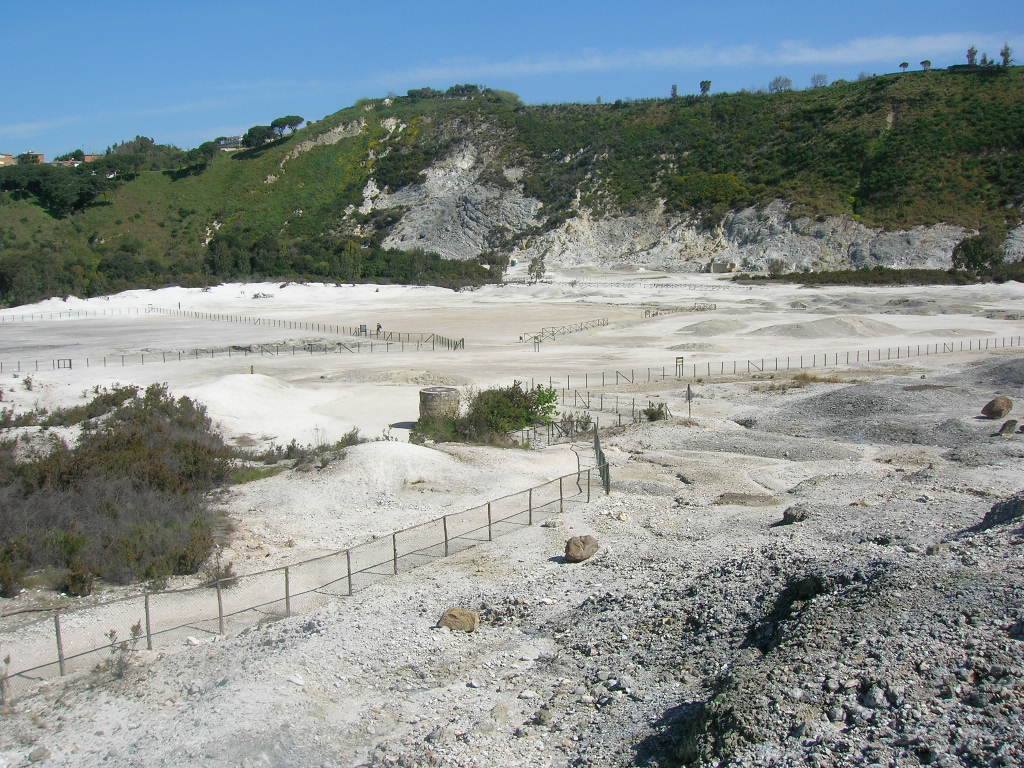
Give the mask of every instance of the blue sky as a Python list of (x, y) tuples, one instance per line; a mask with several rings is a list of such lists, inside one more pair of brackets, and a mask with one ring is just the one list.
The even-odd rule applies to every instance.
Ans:
[(529, 103), (662, 96), (677, 82), (682, 93), (694, 92), (700, 79), (711, 79), (715, 91), (763, 87), (776, 74), (786, 74), (801, 88), (815, 72), (852, 79), (862, 72), (890, 72), (904, 59), (914, 65), (928, 57), (936, 67), (961, 62), (970, 42), (995, 57), (1005, 39), (1024, 58), (1024, 13), (1019, 2), (962, 3), (945, 0), (847, 3), (815, 2), (584, 2), (561, 0), (505, 2), (288, 2), (73, 0), (62, 2), (1, 0), (0, 27), (3, 79), (0, 83), (0, 152), (45, 151), (48, 156), (79, 147), (92, 152), (138, 133), (185, 147), (290, 113), (316, 120), (360, 98), (426, 85), (442, 88), (455, 82), (476, 82), (517, 92)]

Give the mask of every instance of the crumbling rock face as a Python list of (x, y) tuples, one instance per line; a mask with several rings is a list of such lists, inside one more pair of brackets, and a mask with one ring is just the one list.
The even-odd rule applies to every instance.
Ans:
[(375, 183), (367, 184), (361, 213), (384, 208), (400, 208), (406, 212), (384, 240), (385, 247), (403, 250), (421, 249), (438, 253), (444, 258), (465, 260), (476, 258), (504, 233), (521, 233), (537, 225), (542, 202), (526, 196), (515, 186), (497, 186), (481, 179), (490, 159), (488, 153), (467, 141), (452, 153), (426, 170), (423, 182), (392, 192), (380, 191)]
[[(707, 271), (713, 262), (725, 268), (759, 272), (855, 268), (881, 265), (899, 268), (949, 268), (953, 249), (969, 232), (961, 227), (941, 224), (889, 232), (873, 229), (842, 215), (818, 220), (790, 217), (790, 206), (780, 199), (762, 208), (752, 207), (727, 214), (717, 227), (709, 229), (693, 217), (670, 214), (660, 203), (646, 213), (598, 215), (578, 204), (574, 215), (554, 228), (545, 228), (541, 201), (525, 195), (521, 188), (523, 168), (500, 169), (506, 184), (493, 183), (484, 173), (496, 160), (498, 148), (480, 136), (464, 140), (453, 152), (424, 171), (424, 182), (393, 191), (381, 191), (372, 178), (364, 191), (363, 214), (382, 208), (401, 209), (404, 213), (383, 244), (401, 250), (427, 249), (450, 259), (472, 259), (497, 245), (520, 263), (542, 257), (549, 266), (631, 265), (675, 271)], [(1024, 256), (1024, 231), (1013, 230), (1007, 248)]]

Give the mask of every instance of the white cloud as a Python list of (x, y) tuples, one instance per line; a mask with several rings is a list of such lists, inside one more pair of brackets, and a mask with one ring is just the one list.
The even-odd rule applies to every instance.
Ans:
[(888, 63), (893, 69), (900, 60), (917, 61), (924, 58), (942, 59), (961, 54), (972, 43), (994, 56), (1004, 41), (993, 36), (968, 33), (951, 33), (936, 35), (864, 37), (824, 46), (798, 41), (785, 41), (772, 48), (750, 45), (678, 47), (641, 50), (587, 51), (569, 55), (538, 54), (493, 61), (477, 60), (453, 60), (383, 75), (378, 81), (391, 84), (413, 82), (536, 76), (617, 71), (673, 69), (706, 71), (715, 67), (790, 65), (850, 65)]

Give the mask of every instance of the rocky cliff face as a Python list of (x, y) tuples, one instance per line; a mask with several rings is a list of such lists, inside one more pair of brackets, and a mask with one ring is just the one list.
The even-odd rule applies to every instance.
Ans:
[[(423, 172), (423, 182), (395, 191), (381, 191), (371, 179), (364, 191), (363, 214), (377, 209), (401, 209), (402, 217), (385, 238), (384, 246), (407, 250), (417, 248), (434, 251), (449, 259), (474, 259), (484, 251), (498, 248), (520, 262), (542, 256), (549, 267), (594, 264), (609, 266), (625, 264), (677, 271), (702, 271), (733, 268), (761, 272), (772, 270), (819, 270), (884, 266), (899, 268), (949, 268), (954, 246), (971, 232), (960, 226), (938, 224), (895, 231), (872, 229), (844, 215), (818, 219), (791, 217), (789, 204), (780, 200), (761, 208), (749, 208), (729, 213), (711, 230), (694, 219), (667, 213), (660, 205), (643, 214), (597, 215), (577, 203), (572, 216), (557, 226), (547, 227), (542, 202), (525, 195), (518, 182), (521, 174), (517, 168), (501, 168), (505, 185), (487, 181), (495, 163), (495, 152), (468, 142)], [(1024, 227), (1016, 228), (1005, 243), (1007, 261), (1024, 259)]]

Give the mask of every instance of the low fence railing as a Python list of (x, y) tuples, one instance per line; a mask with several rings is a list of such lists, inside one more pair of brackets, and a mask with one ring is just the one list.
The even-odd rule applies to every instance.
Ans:
[(575, 323), (553, 326), (547, 326), (535, 331), (522, 332), (519, 336), (519, 343), (526, 343), (531, 342), (537, 345), (544, 341), (554, 341), (560, 336), (578, 333), (592, 328), (608, 326), (609, 318), (605, 317)]
[(596, 390), (672, 380), (693, 381), (716, 376), (725, 377), (751, 376), (766, 372), (807, 370), (816, 368), (829, 369), (900, 361), (914, 358), (964, 352), (980, 352), (1024, 346), (1024, 336), (1009, 336), (949, 340), (937, 342), (836, 351), (812, 352), (783, 355), (689, 362), (682, 356), (676, 357), (674, 366), (668, 365), (568, 373), (563, 376), (530, 377), (530, 387), (545, 385), (562, 391), (562, 397), (570, 397), (573, 389), (596, 395)]
[(110, 657), (119, 644), (133, 636), (148, 649), (201, 642), (196, 636), (216, 637), (236, 632), (270, 617), (281, 617), (306, 612), (399, 574), (532, 525), (564, 510), (567, 502), (589, 503), (595, 473), (606, 493), (610, 489), (608, 469), (599, 465), (567, 474), (541, 484), (456, 513), (448, 514), (351, 547), (280, 567), (231, 577), (188, 589), (149, 591), (105, 603), (100, 596), (90, 605), (74, 609), (28, 609), (0, 614), (0, 658), (10, 655), (12, 667), (4, 681), (10, 690), (43, 679), (88, 669)]

